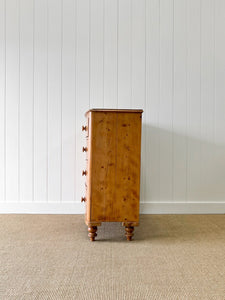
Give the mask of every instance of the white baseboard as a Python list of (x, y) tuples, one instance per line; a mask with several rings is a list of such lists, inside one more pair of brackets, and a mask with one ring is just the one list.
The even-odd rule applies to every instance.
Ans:
[(40, 202), (36, 202), (34, 203), (0, 203), (0, 214), (3, 213), (7, 213), (24, 214), (28, 213), (29, 214), (83, 214), (85, 210), (85, 205), (82, 203), (75, 202), (73, 203), (71, 202), (59, 203), (50, 202), (46, 203)]
[(145, 214), (225, 214), (225, 203), (223, 202), (190, 202), (184, 203), (180, 202), (174, 203), (161, 202), (161, 203), (157, 202), (153, 202), (151, 203), (141, 203), (140, 208), (140, 213)]
[[(153, 202), (149, 203), (140, 203), (140, 213), (143, 214), (225, 214), (225, 202), (199, 202), (193, 203), (195, 202), (182, 203)], [(17, 214), (73, 214), (83, 214), (86, 206), (82, 203), (67, 203), (69, 202), (61, 203), (35, 203), (0, 203), (0, 213), (8, 214), (12, 213)]]

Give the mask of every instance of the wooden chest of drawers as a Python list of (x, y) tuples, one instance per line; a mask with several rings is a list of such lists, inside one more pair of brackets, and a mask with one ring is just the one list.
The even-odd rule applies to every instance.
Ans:
[(97, 228), (103, 222), (121, 222), (125, 229), (127, 240), (131, 240), (133, 234), (134, 226), (139, 226), (139, 206), (140, 182), (141, 135), (142, 110), (91, 109), (85, 115), (87, 120), (86, 125), (81, 128), (86, 133), (87, 145), (82, 149), (86, 154), (87, 167), (82, 174), (86, 176), (86, 195), (80, 200), (86, 202), (86, 208), (85, 221), (88, 226), (89, 237), (91, 241), (95, 240)]

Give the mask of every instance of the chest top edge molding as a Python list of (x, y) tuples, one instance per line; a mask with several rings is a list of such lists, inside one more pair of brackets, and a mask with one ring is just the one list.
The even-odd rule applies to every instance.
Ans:
[(107, 109), (96, 108), (92, 109), (89, 109), (85, 114), (86, 117), (88, 113), (91, 112), (109, 112), (124, 113), (143, 113), (143, 110), (141, 109)]

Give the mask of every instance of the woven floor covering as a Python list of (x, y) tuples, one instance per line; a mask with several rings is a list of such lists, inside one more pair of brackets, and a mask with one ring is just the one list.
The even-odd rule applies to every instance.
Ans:
[(140, 226), (135, 229), (134, 240), (130, 242), (126, 241), (121, 223), (104, 223), (98, 230), (98, 235), (95, 242), (90, 242), (87, 236), (87, 229), (82, 215), (0, 215), (0, 300), (43, 299), (110, 300), (175, 299), (179, 300), (186, 299), (225, 299), (225, 215), (141, 215)]

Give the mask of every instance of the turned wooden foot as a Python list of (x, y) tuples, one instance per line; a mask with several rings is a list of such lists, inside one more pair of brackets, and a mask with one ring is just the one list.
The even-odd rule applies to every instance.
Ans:
[(91, 241), (95, 241), (95, 238), (97, 235), (96, 231), (97, 233), (97, 226), (89, 226), (88, 229), (88, 233), (89, 231), (88, 236), (89, 237)]
[(125, 232), (126, 230), (125, 235), (128, 241), (131, 241), (132, 239), (134, 228), (133, 226), (125, 226)]

